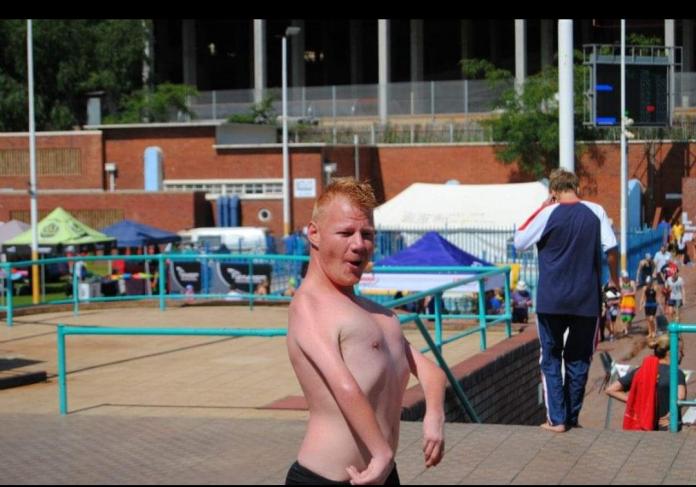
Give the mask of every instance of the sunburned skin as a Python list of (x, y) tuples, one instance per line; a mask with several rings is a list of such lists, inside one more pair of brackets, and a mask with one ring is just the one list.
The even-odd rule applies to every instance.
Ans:
[(411, 347), (403, 335), (397, 318), (392, 311), (354, 295), (353, 289), (369, 261), (374, 247), (374, 231), (371, 214), (351, 203), (346, 197), (336, 196), (308, 227), (308, 237), (312, 247), (307, 275), (290, 305), (287, 344), (289, 357), (308, 404), (309, 416), (307, 430), (298, 455), (299, 464), (323, 477), (337, 481), (351, 481), (356, 484), (383, 482), (393, 468), (398, 443), (402, 399), (411, 373), (419, 377), (426, 393), (426, 417), (424, 421), (424, 454), (427, 467), (438, 464), (444, 451), (444, 375), (438, 367)]
[[(374, 412), (379, 429), (392, 451), (396, 451), (398, 443), (401, 402), (410, 374), (409, 366), (405, 351), (407, 344), (401, 332), (397, 319), (392, 315), (387, 315), (367, 303), (354, 302), (347, 298), (326, 300), (320, 303), (306, 295), (306, 305), (298, 300), (296, 308), (304, 308), (316, 316), (310, 319), (320, 326), (336, 321), (332, 336), (335, 354), (340, 357), (366, 398)], [(298, 455), (299, 464), (331, 480), (349, 480), (346, 468), (352, 465), (360, 471), (366, 469), (372, 456), (367, 447), (351, 429), (318, 367), (300, 348), (289, 333), (288, 349), (293, 366), (310, 409), (310, 416), (305, 437)], [(311, 328), (301, 323), (303, 312), (299, 309), (290, 316), (291, 328)], [(297, 330), (298, 335), (305, 331)]]

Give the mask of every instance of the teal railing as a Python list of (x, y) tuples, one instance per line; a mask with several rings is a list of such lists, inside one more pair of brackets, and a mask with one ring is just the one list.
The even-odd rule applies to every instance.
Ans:
[(66, 351), (65, 336), (70, 335), (129, 335), (152, 336), (168, 336), (172, 335), (183, 336), (226, 336), (237, 337), (256, 336), (263, 337), (284, 336), (288, 333), (286, 328), (262, 329), (240, 328), (221, 329), (203, 328), (199, 329), (191, 328), (130, 328), (70, 326), (59, 324), (57, 328), (57, 347), (58, 359), (57, 368), (59, 387), (59, 407), (61, 415), (66, 415), (68, 410), (67, 393)]
[[(511, 319), (508, 284), (510, 267), (494, 268), (466, 268), (477, 271), (474, 275), (396, 300), (392, 300), (389, 304), (393, 306), (414, 302), (428, 296), (433, 296), (436, 301), (435, 312), (436, 334), (434, 341), (419, 314), (415, 313), (399, 315), (399, 320), (402, 325), (414, 321), (428, 345), (423, 351), (429, 351), (434, 354), (439, 365), (443, 369), (462, 408), (475, 423), (481, 421), (456, 378), (451, 371), (442, 354), (442, 346), (475, 332), (482, 332), (481, 346), (485, 349), (486, 342), (485, 337), (488, 320), (485, 314), (485, 305), (479, 307), (479, 327), (446, 340), (442, 341), (442, 320), (448, 316), (443, 314), (441, 306), (437, 304), (441, 299), (443, 292), (477, 280), (482, 291), (485, 286), (485, 280), (496, 275), (504, 274), (506, 278), (505, 292), (506, 300), (505, 314), (492, 317), (491, 322), (506, 321), (507, 338), (511, 336)], [(123, 328), (84, 326), (68, 326), (60, 324), (57, 330), (59, 400), (60, 414), (65, 415), (68, 410), (67, 394), (66, 343), (65, 337), (69, 335), (155, 335), (208, 336), (285, 336), (288, 330), (283, 328), (263, 329), (241, 328), (232, 329), (152, 328)], [(390, 272), (408, 272), (410, 268), (400, 269), (391, 268)]]
[[(5, 304), (0, 307), (0, 311), (5, 311), (7, 325), (12, 326), (16, 307), (13, 297), (13, 287), (9, 278), (12, 269), (30, 268), (34, 265), (45, 266), (55, 264), (73, 264), (79, 261), (86, 262), (97, 262), (119, 260), (134, 262), (157, 261), (158, 285), (157, 292), (146, 294), (92, 297), (79, 299), (79, 276), (74, 272), (71, 280), (72, 294), (70, 298), (45, 301), (40, 304), (72, 304), (73, 312), (78, 316), (81, 303), (142, 300), (157, 300), (162, 311), (166, 310), (166, 299), (224, 299), (229, 296), (225, 293), (201, 292), (191, 296), (181, 293), (166, 293), (168, 274), (167, 262), (197, 261), (206, 264), (211, 261), (228, 261), (245, 263), (248, 267), (248, 276), (253, 276), (255, 265), (271, 262), (276, 279), (271, 281), (285, 283), (290, 276), (299, 280), (300, 269), (303, 263), (309, 260), (308, 256), (282, 255), (265, 254), (261, 255), (249, 254), (206, 254), (180, 253), (178, 254), (88, 256), (61, 257), (2, 263), (0, 267), (5, 277)], [(260, 301), (275, 301), (288, 302), (291, 298), (283, 295), (280, 291), (262, 295), (254, 294), (254, 281), (249, 277), (248, 292), (235, 295), (235, 299), (248, 300), (249, 308), (253, 309), (254, 303)]]
[(678, 400), (678, 374), (679, 362), (678, 357), (679, 335), (682, 333), (696, 333), (696, 325), (692, 324), (669, 323), (668, 327), (668, 331), (670, 335), (670, 423), (669, 427), (671, 432), (678, 432), (678, 410), (680, 406), (696, 406), (696, 400)]
[[(505, 322), (506, 326), (506, 336), (511, 337), (510, 276), (511, 269), (509, 266), (491, 267), (473, 266), (450, 266), (446, 267), (436, 266), (431, 267), (411, 266), (382, 266), (372, 269), (376, 273), (470, 273), (474, 276), (456, 281), (456, 286), (451, 283), (400, 298), (387, 301), (381, 304), (391, 308), (419, 301), (427, 296), (433, 296), (435, 307), (435, 314), (420, 314), (421, 318), (435, 319), (435, 344), (440, 352), (443, 345), (474, 333), (480, 333), (480, 350), (487, 350), (487, 337), (486, 333), (488, 325)], [(442, 314), (442, 305), (444, 291), (458, 287), (478, 280), (478, 313), (462, 314)], [(485, 294), (485, 279), (503, 274), (504, 276), (504, 314), (486, 315)], [(455, 336), (443, 341), (442, 336), (442, 319), (477, 319), (480, 327), (465, 331)]]

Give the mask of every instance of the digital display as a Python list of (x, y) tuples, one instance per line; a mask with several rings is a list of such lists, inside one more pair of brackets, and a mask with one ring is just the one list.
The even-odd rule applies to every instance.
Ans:
[[(663, 65), (638, 65), (626, 64), (626, 115), (634, 120), (634, 126), (665, 126), (669, 124), (668, 86), (668, 67)], [(595, 92), (596, 96), (596, 104), (595, 123), (599, 126), (616, 126), (621, 124), (620, 112), (621, 94), (620, 71), (620, 65), (614, 64), (597, 64)]]

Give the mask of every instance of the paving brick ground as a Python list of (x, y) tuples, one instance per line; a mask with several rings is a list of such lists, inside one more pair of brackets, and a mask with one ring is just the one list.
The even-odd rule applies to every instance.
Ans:
[[(280, 484), (293, 461), (304, 430), (304, 422), (295, 420), (194, 417), (150, 417), (71, 414), (67, 416), (24, 414), (1, 414), (0, 419), (0, 484)], [(447, 426), (447, 452), (441, 466), (426, 470), (423, 465), (419, 423), (402, 423), (402, 440), (396, 459), (402, 484), (651, 484), (696, 483), (696, 431), (674, 435), (655, 433), (632, 433), (578, 429), (561, 436), (526, 426), (451, 424)]]

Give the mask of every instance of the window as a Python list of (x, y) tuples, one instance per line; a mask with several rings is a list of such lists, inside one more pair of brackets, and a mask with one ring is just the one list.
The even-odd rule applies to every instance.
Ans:
[(205, 191), (207, 199), (215, 199), (222, 195), (236, 195), (243, 199), (277, 199), (282, 198), (283, 192), (283, 184), (282, 179), (276, 179), (222, 180), (164, 180), (164, 191)]
[(272, 218), (272, 214), (269, 209), (263, 208), (258, 212), (257, 216), (260, 221), (265, 222), (269, 221)]

